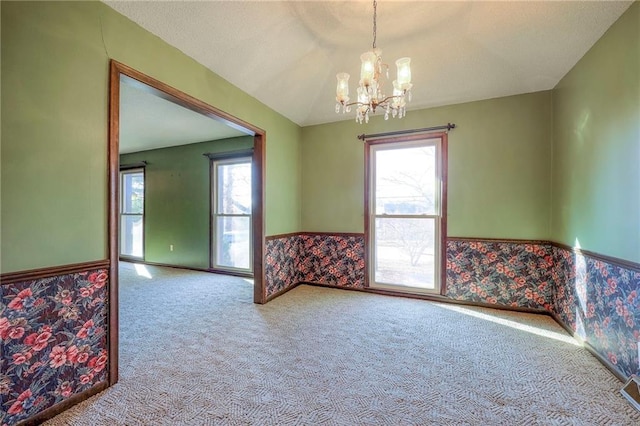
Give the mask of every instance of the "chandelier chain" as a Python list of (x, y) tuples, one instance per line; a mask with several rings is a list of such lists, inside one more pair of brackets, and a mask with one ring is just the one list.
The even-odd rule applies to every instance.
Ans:
[(377, 27), (377, 18), (376, 20), (377, 14), (377, 1), (375, 0), (373, 2), (374, 11), (373, 18), (373, 49), (377, 48), (376, 47)]

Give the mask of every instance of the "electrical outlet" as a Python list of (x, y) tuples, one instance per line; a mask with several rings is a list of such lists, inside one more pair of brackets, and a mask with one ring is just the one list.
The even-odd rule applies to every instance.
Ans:
[(174, 248), (174, 245), (172, 244), (168, 247), (170, 247), (170, 251), (173, 252)]

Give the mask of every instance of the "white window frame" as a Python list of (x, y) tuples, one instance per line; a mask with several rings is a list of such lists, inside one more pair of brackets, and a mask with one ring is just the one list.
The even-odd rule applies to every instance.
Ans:
[[(125, 211), (125, 189), (124, 181), (126, 175), (142, 173), (144, 192), (146, 196), (146, 176), (144, 167), (136, 167), (134, 168), (128, 168), (120, 170), (119, 180), (120, 178), (120, 197), (119, 202), (120, 206), (119, 213), (119, 234), (118, 239), (119, 245), (118, 249), (119, 257), (125, 259), (140, 260), (144, 260), (145, 254), (145, 206), (146, 200), (143, 202), (142, 213), (130, 213)], [(128, 254), (123, 254), (121, 246), (122, 239), (123, 219), (124, 216), (140, 216), (142, 220), (142, 256), (136, 256)]]
[[(210, 235), (211, 241), (210, 245), (211, 249), (211, 256), (210, 261), (211, 269), (216, 270), (246, 274), (253, 274), (253, 204), (251, 214), (227, 214), (218, 212), (219, 201), (218, 178), (218, 167), (222, 165), (229, 165), (247, 163), (252, 167), (253, 165), (253, 160), (251, 156), (240, 156), (242, 157), (221, 158), (217, 159), (211, 158), (211, 185), (212, 190), (211, 203), (211, 218)], [(244, 268), (232, 267), (225, 265), (221, 265), (217, 263), (217, 252), (218, 242), (216, 233), (217, 227), (217, 219), (220, 217), (247, 217), (249, 220), (249, 268)], [(253, 175), (250, 183), (253, 187)]]

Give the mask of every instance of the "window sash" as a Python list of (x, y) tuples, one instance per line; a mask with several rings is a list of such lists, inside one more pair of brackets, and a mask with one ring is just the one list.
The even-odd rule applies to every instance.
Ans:
[[(144, 214), (144, 191), (145, 177), (143, 168), (134, 169), (122, 170), (120, 173), (120, 214)], [(133, 204), (132, 199), (127, 199), (133, 194), (133, 189), (129, 186), (125, 184), (126, 178), (131, 175), (141, 175), (143, 184), (143, 190), (142, 203), (140, 207), (140, 211), (134, 211), (132, 206), (130, 211), (128, 207)]]
[[(120, 170), (120, 204), (119, 221), (120, 235), (118, 236), (119, 246), (119, 256), (124, 258), (139, 259), (144, 259), (144, 245), (145, 201), (145, 170), (143, 166), (136, 168), (129, 168)], [(140, 218), (142, 223), (141, 236), (141, 252), (139, 256), (128, 253), (123, 253), (123, 232), (125, 229), (123, 218)], [(132, 196), (133, 190), (130, 186), (126, 185), (126, 179), (132, 175), (140, 175), (142, 179), (142, 201), (139, 207), (139, 212), (132, 208), (128, 209), (133, 203), (130, 197)]]
[[(215, 159), (211, 157), (211, 183), (213, 191), (211, 202), (211, 265), (212, 269), (252, 273), (253, 269), (253, 238), (252, 213), (226, 213), (221, 211), (222, 204), (220, 201), (222, 191), (219, 180), (219, 171), (221, 167), (230, 165), (243, 164), (248, 164), (252, 166), (252, 156), (242, 156), (240, 157)], [(218, 224), (220, 218), (249, 218), (248, 232), (249, 244), (249, 253), (248, 268), (229, 266), (218, 262), (219, 254), (219, 247), (222, 242), (218, 236)], [(252, 212), (252, 196), (249, 207)]]

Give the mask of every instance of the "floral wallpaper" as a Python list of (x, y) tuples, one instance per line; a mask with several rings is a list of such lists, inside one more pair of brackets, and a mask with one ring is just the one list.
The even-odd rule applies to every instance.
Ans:
[(553, 294), (554, 306), (553, 311), (560, 320), (571, 329), (578, 332), (579, 336), (584, 336), (584, 328), (578, 330), (577, 325), (575, 311), (576, 296), (571, 286), (575, 283), (576, 272), (575, 263), (575, 257), (572, 251), (551, 246), (554, 264), (552, 271), (552, 278), (554, 282)]
[(302, 234), (300, 245), (302, 259), (299, 268), (301, 282), (309, 282), (327, 284), (341, 287), (356, 288), (363, 288), (365, 280), (365, 270), (364, 235), (348, 235)]
[(107, 361), (106, 322), (106, 301), (108, 282), (107, 270), (100, 269), (90, 271), (0, 286), (0, 337), (2, 357), (0, 361), (0, 424), (12, 424), (30, 417), (75, 394), (89, 389), (98, 383), (106, 380)]
[(637, 343), (640, 339), (640, 271), (629, 269), (564, 249), (553, 247), (557, 268), (555, 275), (557, 285), (555, 291), (555, 311), (562, 321), (587, 342), (603, 357), (624, 375), (628, 377), (632, 374), (640, 375)]
[(267, 239), (265, 250), (265, 284), (267, 297), (271, 296), (300, 282), (299, 273), (301, 259), (300, 250), (300, 236), (295, 235), (278, 238)]
[(517, 307), (536, 308), (551, 311), (553, 307), (552, 289), (553, 285), (551, 273), (554, 265), (552, 253), (548, 245), (536, 244), (525, 244), (513, 242), (495, 242), (460, 240), (449, 240), (447, 244), (446, 257), (447, 280), (446, 285), (446, 296), (453, 299)]
[(267, 297), (301, 282), (319, 283), (351, 288), (364, 288), (365, 269), (364, 264), (364, 235), (357, 235), (299, 234), (277, 238), (268, 239), (266, 245), (265, 277), (267, 292)]

